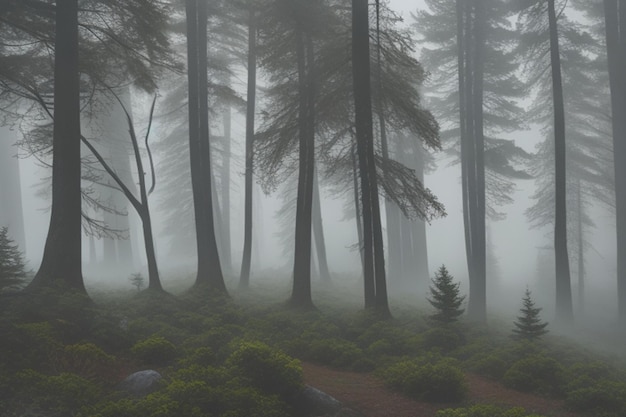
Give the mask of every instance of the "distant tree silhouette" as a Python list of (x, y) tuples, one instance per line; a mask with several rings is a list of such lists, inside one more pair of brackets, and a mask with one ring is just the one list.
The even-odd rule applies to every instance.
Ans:
[(9, 236), (7, 227), (2, 227), (0, 230), (0, 291), (7, 289), (16, 289), (20, 287), (27, 275), (22, 255), (18, 247)]
[(513, 337), (517, 339), (524, 339), (532, 341), (537, 340), (542, 336), (548, 332), (546, 328), (549, 323), (540, 321), (539, 314), (542, 309), (535, 307), (535, 304), (531, 296), (531, 292), (527, 287), (523, 300), (523, 306), (520, 310), (521, 314), (514, 323), (515, 327), (513, 329)]
[(429, 318), (435, 322), (442, 325), (449, 325), (457, 321), (464, 312), (464, 310), (461, 306), (465, 299), (465, 296), (460, 296), (459, 283), (454, 282), (446, 267), (443, 264), (436, 273), (434, 279), (432, 280), (433, 286), (430, 287), (430, 293), (431, 297), (427, 298), (430, 304), (437, 310), (435, 314), (430, 315)]

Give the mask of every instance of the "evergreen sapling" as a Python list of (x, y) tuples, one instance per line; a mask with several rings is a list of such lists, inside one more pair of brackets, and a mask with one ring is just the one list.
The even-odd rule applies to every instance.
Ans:
[(8, 228), (3, 226), (0, 230), (0, 291), (7, 289), (17, 289), (21, 287), (27, 276), (27, 274), (21, 252), (20, 252), (18, 247), (8, 235)]
[(513, 329), (513, 337), (517, 339), (523, 339), (531, 341), (537, 340), (549, 331), (545, 329), (549, 323), (541, 321), (539, 314), (542, 309), (535, 307), (535, 304), (531, 296), (531, 292), (527, 287), (523, 300), (523, 306), (520, 310), (521, 314), (514, 323), (515, 327)]
[(430, 315), (429, 318), (435, 322), (445, 326), (449, 325), (457, 321), (464, 311), (461, 306), (466, 296), (459, 296), (459, 292), (460, 283), (453, 282), (453, 278), (449, 273), (443, 264), (436, 273), (434, 278), (430, 287), (430, 298), (427, 298), (430, 304), (437, 310), (435, 314)]

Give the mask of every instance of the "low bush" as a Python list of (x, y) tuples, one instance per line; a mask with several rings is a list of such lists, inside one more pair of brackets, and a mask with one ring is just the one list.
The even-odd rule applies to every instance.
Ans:
[(168, 365), (177, 355), (177, 350), (174, 344), (163, 337), (155, 335), (138, 342), (132, 347), (131, 352), (140, 360), (146, 364), (155, 365)]
[(270, 394), (275, 394), (285, 398), (292, 396), (301, 390), (303, 386), (302, 368), (299, 361), (290, 357), (283, 352), (273, 349), (261, 342), (240, 342), (226, 362), (227, 366), (231, 369), (233, 374), (246, 379), (250, 385)]
[[(305, 358), (313, 361), (322, 364), (338, 368), (360, 370), (370, 370), (373, 368), (363, 369), (363, 366), (366, 362), (366, 358), (362, 350), (352, 342), (337, 338), (328, 338), (324, 339), (317, 339), (311, 341), (303, 354)], [(362, 369), (354, 369), (359, 367)]]
[(531, 392), (543, 395), (556, 396), (563, 394), (565, 378), (564, 369), (555, 359), (539, 355), (534, 355), (516, 361), (506, 372), (503, 377), (504, 384), (509, 387), (524, 392)]
[(444, 352), (449, 352), (459, 347), (463, 344), (463, 338), (458, 332), (452, 329), (441, 327), (436, 327), (428, 330), (421, 335), (421, 347), (428, 350), (434, 349), (438, 349)]
[(435, 417), (542, 417), (541, 415), (533, 413), (528, 413), (524, 408), (516, 407), (507, 409), (491, 405), (476, 405), (474, 406), (465, 408), (447, 409), (438, 411)]
[(51, 376), (42, 374), (30, 369), (19, 372), (16, 376), (16, 382), (21, 388), (19, 395), (25, 403), (37, 408), (62, 415), (74, 415), (84, 406), (95, 403), (102, 396), (102, 390), (98, 385), (77, 375), (69, 373), (63, 373)]
[(566, 407), (572, 411), (588, 413), (596, 417), (622, 417), (626, 415), (626, 384), (621, 382), (602, 380), (590, 386), (576, 389), (568, 393), (566, 397)]
[(446, 358), (433, 361), (433, 357), (425, 359), (412, 359), (400, 361), (383, 371), (382, 375), (387, 385), (415, 399), (432, 402), (447, 403), (454, 403), (462, 401), (465, 397), (467, 390), (465, 376), (454, 360)]
[(470, 370), (484, 376), (498, 380), (502, 379), (508, 368), (508, 364), (506, 361), (496, 354), (490, 354), (488, 355), (473, 359), (466, 364)]
[(84, 343), (65, 346), (64, 348), (54, 360), (54, 365), (57, 371), (73, 373), (88, 379), (100, 377), (105, 377), (110, 376), (110, 371), (116, 357), (109, 355), (93, 343)]

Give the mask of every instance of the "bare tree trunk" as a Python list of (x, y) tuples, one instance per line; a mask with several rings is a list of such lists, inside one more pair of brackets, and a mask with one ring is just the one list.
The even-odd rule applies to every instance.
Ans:
[(326, 283), (331, 282), (331, 277), (328, 265), (325, 240), (321, 207), (320, 189), (319, 184), (317, 171), (315, 169), (313, 179), (313, 191), (312, 224), (316, 248), (317, 259), (319, 266), (319, 272), (321, 280)]
[(21, 188), (21, 184), (19, 166), (19, 161), (17, 157), (17, 149), (14, 145), (16, 137), (15, 133), (5, 127), (0, 126), (0, 227), (8, 227), (9, 233), (22, 252), (26, 251)]
[(577, 180), (577, 217), (576, 221), (577, 231), (577, 239), (578, 243), (577, 247), (578, 251), (578, 302), (579, 313), (584, 314), (584, 301), (585, 279), (584, 240), (583, 221), (583, 215), (582, 192), (580, 179)]
[(57, 0), (55, 28), (54, 104), (53, 155), (52, 180), (52, 203), (50, 223), (41, 265), (28, 289), (44, 286), (62, 285), (81, 292), (85, 292), (81, 267), (82, 258), (81, 249), (81, 218), (80, 103), (78, 52), (78, 0)]
[(473, 291), (470, 289), (470, 299), (474, 296), (474, 301), (468, 304), (468, 314), (473, 319), (482, 323), (486, 322), (486, 221), (484, 147), (483, 116), (484, 54), (485, 39), (483, 29), (486, 24), (484, 5), (484, 0), (474, 0), (474, 24), (472, 29), (474, 43), (472, 66), (473, 87), (472, 96), (473, 108), (472, 113), (473, 117), (474, 163), (475, 186), (474, 205), (475, 212), (472, 223), (472, 237), (475, 241), (472, 245), (472, 253), (474, 260), (474, 272)]
[(290, 304), (294, 307), (306, 309), (313, 308), (311, 293), (311, 260), (312, 238), (312, 207), (314, 156), (314, 129), (312, 116), (314, 100), (312, 83), (313, 63), (311, 59), (311, 45), (307, 45), (306, 35), (299, 26), (296, 31), (299, 96), (299, 168), (296, 217), (294, 266), (293, 271), (293, 284)]
[(559, 46), (557, 20), (554, 0), (548, 0), (548, 13), (550, 37), (550, 50), (553, 96), (555, 148), (555, 234), (554, 238), (556, 282), (556, 320), (563, 323), (571, 323), (573, 316), (570, 274), (567, 244), (567, 218), (566, 195), (566, 147), (564, 102), (563, 95)]
[[(363, 275), (367, 282), (368, 278), (374, 280), (374, 309), (383, 316), (390, 316), (387, 297), (386, 281), (379, 200), (377, 185), (373, 138), (372, 108), (370, 78), (369, 28), (368, 5), (367, 0), (352, 0), (352, 54), (354, 99), (355, 103), (355, 121), (360, 170), (363, 207), (365, 259), (366, 268)], [(374, 263), (367, 259), (374, 257)], [(372, 245), (369, 251), (368, 257), (368, 245)]]
[[(362, 209), (359, 200), (359, 173), (356, 147), (353, 143), (351, 152), (353, 179), (354, 202), (355, 206), (355, 216), (357, 231), (358, 249), (361, 260), (361, 265), (364, 270), (364, 265), (363, 234)], [(367, 286), (365, 292), (367, 295)]]
[(207, 5), (205, 0), (186, 0), (188, 53), (190, 157), (196, 226), (198, 257), (198, 270), (194, 288), (202, 287), (212, 292), (221, 293), (227, 293), (222, 273), (215, 235), (215, 228), (213, 213), (211, 175), (211, 164), (208, 127), (207, 32)]
[(466, 258), (468, 269), (468, 276), (472, 282), (474, 275), (474, 258), (472, 248), (469, 196), (469, 192), (470, 164), (468, 158), (468, 147), (471, 142), (469, 134), (467, 108), (468, 82), (466, 70), (466, 59), (468, 39), (466, 39), (466, 23), (469, 19), (466, 9), (466, 6), (462, 0), (456, 0), (457, 30), (457, 55), (459, 94), (459, 119), (461, 162), (462, 204), (463, 209), (464, 231)]
[(611, 99), (612, 126), (615, 184), (616, 227), (617, 243), (617, 290), (619, 323), (626, 329), (626, 164), (622, 163), (626, 158), (626, 98), (626, 82), (623, 77), (626, 70), (626, 22), (626, 0), (604, 0), (607, 51), (608, 59)]
[(221, 235), (222, 239), (222, 251), (221, 256), (223, 268), (227, 271), (232, 271), (231, 245), (230, 208), (230, 183), (231, 147), (231, 109), (228, 105), (223, 115), (224, 129), (224, 138), (223, 159), (221, 176), (222, 196), (221, 203), (222, 211), (222, 231)]
[(256, 21), (254, 9), (250, 9), (249, 14), (248, 41), (248, 72), (247, 95), (246, 124), (245, 169), (245, 192), (244, 215), (244, 243), (239, 286), (244, 288), (249, 286), (252, 248), (253, 194), (253, 147), (255, 124), (256, 84)]

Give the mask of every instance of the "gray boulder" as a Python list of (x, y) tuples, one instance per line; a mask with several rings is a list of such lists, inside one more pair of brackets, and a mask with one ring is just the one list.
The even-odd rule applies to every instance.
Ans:
[(158, 384), (162, 377), (160, 373), (153, 370), (142, 370), (134, 373), (125, 378), (119, 385), (119, 389), (135, 397), (143, 397), (153, 392), (158, 388)]

